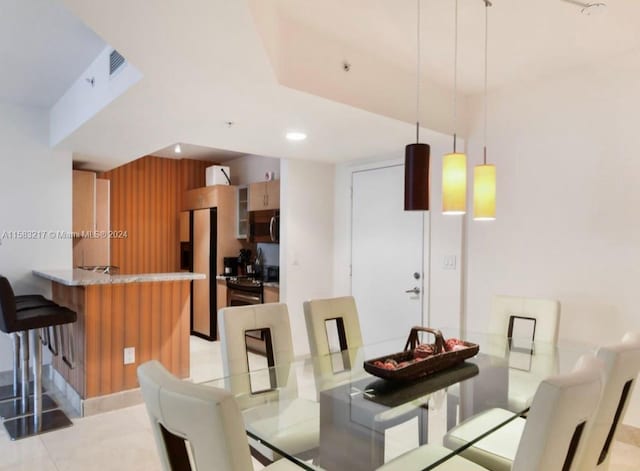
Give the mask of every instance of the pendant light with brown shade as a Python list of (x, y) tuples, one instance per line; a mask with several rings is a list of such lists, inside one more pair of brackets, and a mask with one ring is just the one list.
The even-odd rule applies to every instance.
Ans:
[(448, 154), (444, 155), (442, 169), (442, 210), (443, 214), (452, 215), (466, 214), (467, 167), (467, 159), (465, 154), (457, 152), (456, 146), (457, 140), (457, 70), (458, 48), (458, 0), (455, 0), (454, 53), (454, 81), (453, 104), (453, 152)]
[(419, 132), (420, 126), (419, 122), (420, 104), (420, 48), (421, 36), (420, 32), (421, 0), (417, 0), (417, 37), (416, 110), (416, 143), (407, 145), (405, 149), (405, 176), (404, 199), (404, 207), (405, 211), (416, 210), (429, 210), (429, 173), (430, 145), (419, 142)]
[(489, 0), (484, 0), (485, 6), (485, 54), (484, 95), (484, 135), (483, 158), (483, 164), (479, 165), (474, 168), (474, 212), (473, 214), (474, 220), (495, 220), (496, 216), (496, 169), (495, 165), (487, 164), (487, 90), (488, 74), (487, 70), (488, 58), (488, 10), (492, 5)]

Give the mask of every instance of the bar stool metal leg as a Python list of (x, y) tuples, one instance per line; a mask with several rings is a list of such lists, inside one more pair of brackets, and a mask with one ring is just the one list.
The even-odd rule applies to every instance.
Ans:
[(16, 397), (20, 394), (20, 381), (19, 377), (20, 373), (20, 343), (18, 335), (12, 332), (11, 336), (12, 340), (13, 352), (13, 396)]
[(21, 375), (21, 411), (24, 415), (28, 412), (29, 398), (29, 341), (27, 332), (22, 331), (18, 334), (20, 338)]
[(20, 341), (17, 333), (10, 333), (9, 335), (12, 343), (13, 359), (12, 385), (0, 386), (0, 401), (10, 400), (19, 397), (21, 389), (20, 386)]
[(40, 433), (42, 429), (42, 347), (39, 329), (32, 329), (29, 332), (31, 346), (33, 350), (32, 353), (32, 360), (34, 375), (34, 400), (33, 404), (34, 431), (36, 433)]
[[(45, 411), (43, 409), (42, 368), (42, 347), (39, 329), (31, 329), (28, 333), (32, 351), (31, 352), (34, 382), (33, 401), (33, 413), (8, 420), (5, 420), (4, 425), (8, 433), (11, 440), (15, 440), (66, 427), (71, 426), (72, 423), (61, 409), (57, 409)], [(27, 332), (22, 332), (23, 337), (27, 337)], [(30, 404), (26, 400), (23, 404)], [(23, 346), (27, 351), (28, 347)]]

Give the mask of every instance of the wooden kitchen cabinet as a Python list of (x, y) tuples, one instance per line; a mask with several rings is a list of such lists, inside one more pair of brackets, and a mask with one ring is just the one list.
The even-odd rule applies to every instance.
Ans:
[(256, 211), (274, 209), (279, 209), (280, 203), (280, 180), (272, 180), (263, 182), (253, 183), (249, 185), (248, 205), (248, 211)]
[(94, 172), (73, 170), (72, 179), (73, 184), (72, 189), (72, 199), (73, 203), (72, 210), (72, 232), (92, 231), (96, 230), (96, 221), (95, 217), (96, 209), (96, 175)]
[(265, 286), (263, 290), (263, 299), (264, 303), (275, 303), (279, 302), (279, 287)]
[(189, 211), (181, 211), (179, 215), (179, 242), (190, 242), (190, 215)]
[(72, 221), (73, 231), (77, 233), (73, 243), (73, 266), (110, 266), (110, 181), (105, 179), (98, 179), (94, 172), (81, 171), (73, 170), (73, 189), (72, 198), (73, 210)]
[(221, 308), (227, 307), (227, 287), (226, 280), (217, 280), (217, 308), (218, 312)]

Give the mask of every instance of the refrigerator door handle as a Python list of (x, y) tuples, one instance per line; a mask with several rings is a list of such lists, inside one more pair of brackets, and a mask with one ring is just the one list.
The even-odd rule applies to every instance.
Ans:
[(275, 216), (272, 216), (270, 220), (269, 229), (270, 238), (273, 243), (275, 241), (274, 228), (275, 220)]

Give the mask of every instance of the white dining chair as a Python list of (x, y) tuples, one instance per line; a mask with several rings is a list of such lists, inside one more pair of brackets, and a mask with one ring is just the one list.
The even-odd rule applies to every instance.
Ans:
[[(526, 419), (519, 417), (500, 427), (462, 452), (462, 456), (492, 471), (533, 471), (559, 469), (566, 471), (578, 470), (586, 445), (594, 414), (599, 403), (604, 371), (602, 361), (591, 355), (583, 355), (571, 373), (546, 379), (539, 385)], [(503, 409), (490, 409), (463, 422), (449, 431), (442, 440), (446, 448), (455, 450), (475, 439), (485, 432), (513, 417), (513, 413)]]
[(314, 372), (314, 379), (317, 393), (355, 379), (368, 376), (362, 367), (363, 361), (361, 348), (363, 343), (358, 314), (354, 298), (350, 296), (342, 297), (310, 300), (303, 303), (303, 308)]
[(304, 312), (310, 351), (313, 356), (326, 355), (331, 352), (329, 339), (330, 335), (327, 329), (327, 321), (336, 320), (338, 340), (340, 344), (340, 350), (351, 349), (361, 347), (363, 343), (358, 314), (355, 299), (350, 296), (332, 298), (310, 300), (303, 303)]
[[(601, 396), (603, 368), (601, 361), (592, 355), (583, 355), (571, 373), (548, 378), (541, 383), (537, 390), (527, 420), (518, 417), (494, 431), (436, 469), (446, 471), (461, 471), (482, 469), (512, 471), (533, 471), (552, 470), (577, 471), (588, 439), (587, 433)], [(499, 424), (510, 416), (495, 417), (491, 420), (482, 418), (481, 414), (452, 429), (444, 438), (446, 448), (435, 445), (426, 445), (399, 457), (379, 468), (386, 471), (422, 469), (426, 463), (431, 463), (472, 440)]]
[[(154, 437), (164, 471), (252, 471), (253, 467), (248, 442), (239, 408), (232, 394), (225, 390), (195, 384), (178, 379), (170, 373), (157, 361), (151, 361), (141, 365), (137, 371), (143, 397), (152, 426)], [(300, 468), (288, 460), (281, 460), (263, 469), (271, 471), (295, 470)]]
[[(558, 372), (553, 351), (557, 343), (560, 317), (560, 303), (555, 300), (499, 295), (493, 297), (489, 327), (489, 331), (494, 337), (483, 351), (500, 356), (506, 355), (509, 361), (508, 408), (514, 411), (522, 411), (529, 407), (538, 384), (545, 378)], [(498, 345), (494, 345), (496, 339), (504, 339), (505, 342)], [(519, 345), (525, 347), (519, 349)]]
[(533, 298), (514, 296), (497, 295), (493, 297), (489, 329), (489, 333), (509, 337), (513, 334), (514, 320), (521, 319), (535, 319), (535, 325), (533, 329), (533, 336), (530, 340), (550, 344), (557, 345), (560, 316), (560, 303), (556, 300)]
[(626, 333), (621, 342), (614, 345), (602, 347), (598, 349), (596, 356), (603, 361), (605, 370), (605, 382), (602, 398), (593, 422), (592, 429), (588, 439), (585, 453), (579, 469), (583, 471), (597, 470), (602, 471), (609, 469), (611, 449), (619, 425), (624, 417), (640, 371), (640, 332)]
[[(295, 372), (288, 367), (294, 360), (293, 344), (287, 304), (276, 303), (224, 308), (219, 310), (218, 319), (224, 374), (227, 379), (229, 388), (239, 403), (250, 431), (261, 437), (267, 438), (271, 444), (289, 453), (303, 454), (319, 448), (319, 403), (299, 397)], [(268, 329), (267, 344), (267, 355), (273, 356), (268, 361), (273, 364), (273, 379), (275, 384), (263, 391), (253, 391), (251, 381), (245, 337), (246, 331)], [(272, 461), (281, 458), (278, 454), (250, 439), (251, 446), (268, 460)]]

